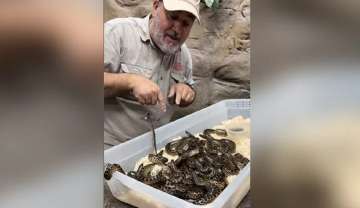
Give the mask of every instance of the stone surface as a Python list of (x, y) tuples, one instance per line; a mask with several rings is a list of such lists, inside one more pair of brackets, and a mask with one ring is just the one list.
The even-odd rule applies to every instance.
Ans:
[[(204, 3), (201, 3), (200, 15), (201, 17), (201, 24), (195, 23), (186, 43), (189, 48), (192, 55), (193, 63), (193, 72), (196, 82), (197, 96), (193, 104), (176, 112), (173, 118), (174, 120), (183, 116), (201, 109), (224, 99), (239, 98), (250, 98), (250, 0), (220, 0), (220, 7), (214, 10), (206, 7)], [(151, 12), (152, 1), (146, 0), (104, 0), (104, 21), (118, 17), (126, 17), (130, 16), (143, 17)]]
[(195, 24), (189, 37), (187, 44), (192, 54), (193, 62), (194, 75), (199, 81), (197, 85), (198, 99), (189, 107), (178, 112), (174, 117), (174, 119), (195, 111), (224, 99), (237, 98), (249, 98), (250, 94), (250, 26), (250, 0), (228, 0), (220, 2), (220, 8), (213, 10), (209, 9), (202, 5), (201, 12), (201, 25)]

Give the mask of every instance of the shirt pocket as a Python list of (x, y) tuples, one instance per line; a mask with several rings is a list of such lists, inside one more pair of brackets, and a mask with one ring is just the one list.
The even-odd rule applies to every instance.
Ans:
[(125, 63), (121, 63), (121, 68), (122, 72), (127, 73), (132, 73), (141, 75), (149, 79), (153, 76), (153, 69), (149, 67), (135, 64)]

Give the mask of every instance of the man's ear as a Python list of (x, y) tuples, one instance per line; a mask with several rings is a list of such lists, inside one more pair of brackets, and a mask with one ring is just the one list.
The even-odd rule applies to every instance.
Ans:
[(159, 7), (160, 1), (158, 0), (153, 0), (153, 10), (157, 9)]
[(159, 0), (153, 0), (152, 8), (153, 6), (152, 10), (151, 14), (152, 12), (152, 16), (156, 16), (155, 13), (156, 10), (160, 5), (159, 6), (160, 2)]

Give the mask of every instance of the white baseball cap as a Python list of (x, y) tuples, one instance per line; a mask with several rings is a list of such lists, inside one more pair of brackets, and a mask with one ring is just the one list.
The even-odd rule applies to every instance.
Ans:
[(200, 23), (199, 9), (200, 1), (201, 0), (163, 0), (164, 6), (166, 10), (171, 11), (185, 11), (190, 13), (194, 15), (199, 22)]

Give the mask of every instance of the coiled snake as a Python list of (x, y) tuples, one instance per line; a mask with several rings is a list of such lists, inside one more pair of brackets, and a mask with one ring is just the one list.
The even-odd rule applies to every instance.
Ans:
[[(224, 129), (205, 129), (199, 138), (186, 131), (186, 135), (178, 140), (172, 141), (166, 144), (165, 150), (168, 155), (178, 156), (177, 160), (169, 160), (163, 156), (163, 150), (156, 154), (149, 154), (148, 158), (151, 163), (147, 165), (141, 164), (136, 171), (129, 171), (127, 175), (146, 184), (170, 194), (195, 204), (202, 205), (210, 203), (226, 188), (227, 184), (226, 177), (232, 175), (236, 175), (250, 161), (239, 153), (235, 153), (236, 145), (233, 141), (226, 139), (215, 139), (212, 134), (224, 137), (228, 135)], [(121, 167), (117, 164), (107, 167), (104, 176), (108, 181), (114, 171), (119, 171), (125, 174)], [(155, 166), (161, 166), (160, 171), (154, 171)]]

